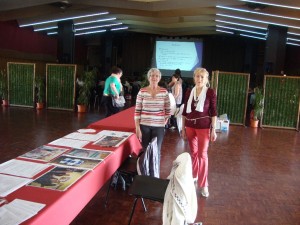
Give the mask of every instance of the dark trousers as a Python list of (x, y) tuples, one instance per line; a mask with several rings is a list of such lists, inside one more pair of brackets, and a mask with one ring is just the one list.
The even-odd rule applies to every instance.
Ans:
[[(174, 126), (175, 127), (177, 128), (177, 119), (173, 114), (170, 119), (170, 127)], [(182, 104), (176, 104), (176, 110), (180, 110), (179, 109), (181, 105)]]
[(121, 110), (117, 107), (115, 107), (112, 105), (112, 101), (111, 96), (106, 96), (104, 95), (102, 96), (101, 105), (104, 105), (105, 109), (105, 117), (108, 117), (119, 112)]
[(143, 125), (140, 125), (140, 127), (142, 134), (142, 145), (143, 149), (146, 149), (148, 145), (154, 137), (157, 137), (158, 156), (158, 161), (159, 163), (158, 168), (160, 168), (161, 150), (162, 143), (164, 138), (165, 128), (163, 127), (155, 127)]

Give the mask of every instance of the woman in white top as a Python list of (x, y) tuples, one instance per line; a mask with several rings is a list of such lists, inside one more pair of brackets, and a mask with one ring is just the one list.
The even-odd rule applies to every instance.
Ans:
[[(180, 75), (175, 73), (172, 77), (172, 81), (173, 85), (171, 89), (172, 91), (172, 95), (173, 95), (175, 99), (177, 111), (180, 107), (182, 102), (182, 82), (180, 76)], [(171, 125), (170, 129), (176, 129), (177, 125), (176, 119), (174, 115), (172, 115), (171, 118), (170, 125)]]

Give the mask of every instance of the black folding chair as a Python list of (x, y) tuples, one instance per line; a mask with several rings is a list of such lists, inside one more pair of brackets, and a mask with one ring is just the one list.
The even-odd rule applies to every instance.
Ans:
[[(115, 184), (114, 188), (116, 189), (118, 184), (118, 181), (122, 178), (125, 183), (123, 186), (123, 189), (126, 189), (126, 185), (132, 183), (134, 178), (136, 174), (137, 176), (137, 169), (136, 165), (137, 163), (137, 159), (138, 158), (129, 156), (119, 168), (114, 175), (112, 175), (107, 191), (105, 202), (105, 207), (107, 207), (109, 194), (111, 187), (115, 179)], [(127, 178), (126, 181), (125, 181), (124, 178)], [(127, 181), (130, 183), (126, 183), (126, 182)]]
[(168, 179), (164, 179), (148, 176), (140, 175), (136, 175), (128, 191), (129, 195), (133, 195), (135, 197), (134, 202), (130, 216), (129, 222), (128, 224), (130, 225), (135, 209), (136, 205), (138, 199), (141, 199), (144, 207), (145, 211), (147, 211), (145, 204), (143, 200), (143, 199), (147, 199), (160, 202), (163, 203), (164, 201), (164, 197), (169, 181)]

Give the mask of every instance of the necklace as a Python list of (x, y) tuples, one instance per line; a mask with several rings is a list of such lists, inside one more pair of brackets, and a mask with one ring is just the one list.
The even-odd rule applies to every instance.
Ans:
[(198, 96), (195, 100), (194, 98), (194, 107), (198, 107), (197, 106), (199, 100)]
[(197, 92), (195, 89), (194, 96), (194, 108), (195, 106), (196, 108), (199, 101), (200, 95), (201, 91), (197, 97), (197, 95), (196, 91)]

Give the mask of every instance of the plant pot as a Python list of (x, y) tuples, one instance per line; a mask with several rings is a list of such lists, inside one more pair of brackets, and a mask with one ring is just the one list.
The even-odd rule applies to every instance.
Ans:
[(4, 100), (3, 98), (2, 102), (2, 106), (8, 106), (9, 104), (8, 105), (8, 100)]
[(36, 103), (36, 109), (43, 109), (44, 107), (44, 103)]
[(78, 111), (78, 113), (82, 113), (86, 112), (86, 106), (84, 105), (77, 105)]
[(259, 120), (256, 120), (250, 119), (250, 127), (252, 127), (257, 128), (258, 126)]

